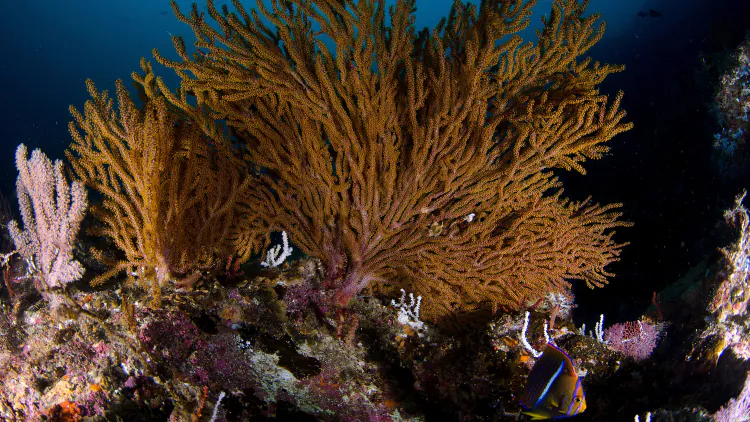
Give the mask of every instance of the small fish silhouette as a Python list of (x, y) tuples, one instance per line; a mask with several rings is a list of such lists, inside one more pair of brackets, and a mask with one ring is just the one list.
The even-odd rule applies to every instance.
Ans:
[(662, 13), (653, 9), (649, 9), (646, 13), (646, 11), (639, 11), (637, 14), (638, 17), (648, 17), (657, 18), (662, 16)]

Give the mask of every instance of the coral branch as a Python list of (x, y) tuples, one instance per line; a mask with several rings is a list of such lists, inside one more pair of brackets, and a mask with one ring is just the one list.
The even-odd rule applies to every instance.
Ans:
[(197, 272), (218, 267), (226, 257), (235, 255), (233, 243), (235, 217), (243, 213), (241, 202), (248, 195), (251, 181), (244, 166), (231, 148), (227, 136), (206, 111), (189, 105), (183, 92), (173, 95), (154, 75), (149, 64), (144, 61), (141, 65), (145, 74), (133, 76), (144, 103), (142, 109), (136, 106), (120, 80), (116, 85), (119, 114), (107, 92), (98, 93), (91, 81), (86, 82), (92, 98), (86, 103), (83, 114), (71, 106), (75, 121), (70, 123), (70, 131), (74, 140), (68, 152), (68, 157), (77, 176), (87, 185), (102, 194), (103, 202), (92, 211), (101, 224), (93, 229), (91, 233), (109, 238), (125, 255), (125, 259), (112, 265), (111, 270), (95, 279), (93, 283), (99, 283), (124, 270), (153, 293), (157, 303), (161, 287), (166, 281), (190, 276)]
[[(600, 158), (609, 150), (603, 143), (631, 127), (620, 107), (621, 93), (611, 101), (596, 88), (608, 74), (622, 70), (621, 66), (604, 65), (580, 58), (604, 33), (597, 14), (585, 16), (585, 4), (572, 0), (556, 1), (536, 44), (524, 44), (518, 33), (528, 25), (533, 2), (485, 0), (480, 7), (456, 1), (449, 17), (431, 30), (417, 32), (414, 27), (414, 1), (399, 1), (387, 12), (383, 1), (271, 1), (271, 10), (261, 1), (250, 14), (236, 1), (237, 13), (217, 10), (209, 0), (207, 13), (182, 14), (173, 2), (178, 17), (195, 31), (199, 55), (191, 57), (180, 38), (175, 44), (181, 61), (172, 61), (155, 52), (158, 61), (178, 71), (184, 89), (229, 123), (254, 166), (263, 169), (257, 185), (261, 193), (247, 201), (251, 209), (263, 209), (273, 231), (287, 231), (303, 252), (321, 259), (326, 267), (325, 297), (342, 306), (366, 288), (390, 295), (403, 288), (425, 297), (425, 317), (432, 319), (462, 311), (519, 309), (550, 292), (568, 291), (571, 280), (582, 280), (592, 287), (607, 283), (606, 265), (617, 259), (622, 245), (612, 241), (612, 228), (628, 225), (619, 220), (618, 204), (600, 206), (587, 201), (573, 203), (563, 198), (554, 168), (584, 172), (583, 161)], [(251, 220), (247, 227), (254, 233), (257, 224)], [(207, 23), (207, 15), (219, 25)]]
[(20, 144), (16, 151), (16, 166), (19, 172), (16, 186), (24, 229), (20, 229), (16, 221), (11, 221), (9, 228), (10, 234), (20, 254), (26, 261), (32, 271), (38, 274), (47, 289), (62, 288), (67, 284), (80, 278), (84, 271), (80, 263), (73, 259), (73, 249), (87, 206), (87, 196), (84, 186), (79, 182), (72, 182), (69, 186), (64, 176), (62, 161), (57, 160), (53, 163), (38, 149), (34, 150), (28, 160), (26, 145)]

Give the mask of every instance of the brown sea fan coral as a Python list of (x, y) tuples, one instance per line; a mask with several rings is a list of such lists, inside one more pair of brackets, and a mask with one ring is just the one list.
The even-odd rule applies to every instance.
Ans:
[(579, 279), (594, 287), (606, 284), (606, 266), (617, 258), (622, 245), (612, 241), (612, 228), (623, 225), (616, 204), (602, 205), (564, 200), (554, 168), (584, 172), (581, 162), (602, 157), (609, 149), (603, 143), (631, 127), (620, 108), (621, 93), (611, 102), (596, 87), (609, 74), (623, 68), (579, 59), (604, 33), (596, 14), (584, 17), (586, 2), (556, 0), (536, 43), (524, 43), (517, 33), (527, 27), (534, 1), (482, 1), (479, 6), (455, 2), (449, 17), (433, 28), (418, 32), (414, 28), (415, 1), (400, 1), (387, 12), (384, 1), (273, 1), (269, 10), (261, 1), (250, 14), (235, 0), (236, 12), (220, 11), (208, 0), (208, 14), (216, 23), (209, 25), (196, 5), (187, 17), (172, 2), (176, 15), (195, 31), (197, 52), (190, 56), (181, 38), (173, 38), (182, 61), (171, 61), (156, 53), (157, 60), (179, 72), (183, 88), (229, 125), (247, 152), (247, 160), (262, 170), (258, 186), (261, 193), (248, 199), (249, 208), (263, 209), (272, 229), (286, 231), (303, 252), (321, 259), (327, 271), (323, 287), (331, 304), (342, 306), (366, 287), (392, 294), (400, 287), (424, 297), (424, 316), (434, 318), (464, 310), (517, 308), (552, 291), (568, 290), (570, 280)]
[(98, 92), (91, 81), (86, 81), (92, 99), (86, 102), (83, 114), (71, 106), (75, 121), (69, 125), (74, 140), (68, 152), (68, 158), (77, 176), (89, 187), (99, 192), (104, 200), (91, 211), (100, 223), (90, 233), (108, 238), (125, 254), (125, 259), (113, 265), (111, 270), (95, 279), (94, 283), (100, 282), (123, 270), (159, 298), (160, 288), (168, 280), (192, 275), (196, 272), (219, 266), (235, 254), (231, 235), (239, 209), (239, 200), (247, 195), (251, 181), (229, 145), (227, 136), (205, 113), (188, 105), (185, 98), (173, 95), (155, 78), (150, 66), (143, 61), (144, 75), (133, 74), (145, 105), (139, 108), (131, 98), (121, 81), (117, 82), (117, 110), (107, 92)]

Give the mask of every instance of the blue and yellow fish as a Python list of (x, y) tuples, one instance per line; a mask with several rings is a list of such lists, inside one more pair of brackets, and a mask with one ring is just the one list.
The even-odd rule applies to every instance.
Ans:
[(532, 416), (532, 420), (567, 418), (585, 412), (586, 406), (585, 395), (581, 381), (570, 358), (564, 351), (552, 344), (547, 344), (542, 356), (537, 360), (529, 374), (526, 387), (520, 401), (523, 408), (522, 413)]

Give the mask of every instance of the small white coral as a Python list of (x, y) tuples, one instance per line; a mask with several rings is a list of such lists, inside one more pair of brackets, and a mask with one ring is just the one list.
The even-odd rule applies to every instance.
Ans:
[(419, 337), (422, 337), (427, 330), (427, 327), (424, 322), (419, 320), (419, 316), (422, 296), (418, 296), (415, 301), (413, 293), (409, 293), (409, 303), (406, 302), (406, 293), (404, 289), (400, 289), (402, 294), (400, 300), (397, 304), (395, 300), (391, 301), (392, 306), (397, 307), (399, 310), (397, 318), (399, 324), (409, 327), (416, 332)]
[(268, 251), (267, 250), (266, 259), (260, 264), (264, 267), (276, 267), (283, 263), (291, 254), (293, 250), (289, 245), (287, 235), (285, 231), (282, 231), (282, 245), (277, 245), (273, 247)]
[[(535, 350), (528, 341), (527, 336), (527, 331), (529, 326), (529, 322), (530, 312), (526, 311), (524, 315), (523, 325), (520, 333), (519, 334), (519, 340), (524, 347), (530, 354), (536, 358), (539, 358), (543, 352)], [(549, 343), (548, 326), (546, 320), (544, 324), (544, 329), (545, 343)]]

